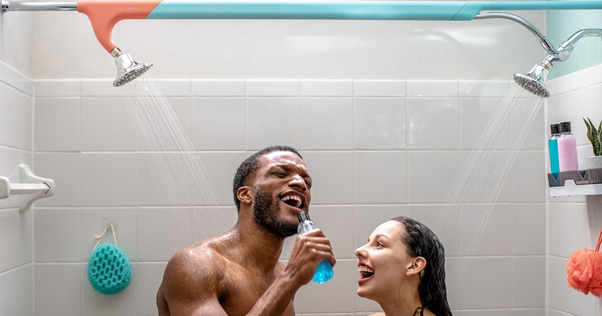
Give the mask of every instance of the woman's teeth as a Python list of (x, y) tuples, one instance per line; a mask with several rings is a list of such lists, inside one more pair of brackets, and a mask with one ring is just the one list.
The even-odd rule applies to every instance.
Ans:
[(359, 269), (358, 270), (361, 275), (362, 278), (366, 278), (371, 277), (374, 273), (375, 272), (371, 269), (365, 266), (361, 266), (357, 268)]

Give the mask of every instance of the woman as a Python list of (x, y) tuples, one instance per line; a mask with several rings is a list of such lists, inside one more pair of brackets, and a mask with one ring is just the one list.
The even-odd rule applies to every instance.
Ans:
[(376, 301), (385, 312), (372, 315), (401, 316), (447, 316), (452, 315), (447, 301), (445, 281), (445, 255), (443, 246), (435, 234), (426, 225), (407, 217), (402, 216), (390, 220), (377, 227), (369, 238), (367, 244), (357, 249), (355, 253), (359, 260), (358, 269), (361, 275), (358, 281), (357, 295)]

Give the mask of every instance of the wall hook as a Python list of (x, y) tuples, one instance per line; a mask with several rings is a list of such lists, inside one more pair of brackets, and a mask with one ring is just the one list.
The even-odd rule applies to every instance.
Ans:
[(29, 210), (36, 200), (54, 195), (54, 189), (55, 185), (54, 180), (40, 177), (34, 175), (29, 166), (25, 164), (20, 164), (19, 166), (21, 183), (10, 183), (10, 180), (6, 177), (0, 177), (0, 199), (5, 199), (12, 195), (21, 195), (19, 210), (22, 212)]

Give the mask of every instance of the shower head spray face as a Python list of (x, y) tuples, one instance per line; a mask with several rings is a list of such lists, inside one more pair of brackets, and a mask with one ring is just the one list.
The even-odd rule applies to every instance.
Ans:
[(518, 73), (513, 76), (515, 82), (520, 86), (526, 90), (538, 96), (548, 98), (550, 95), (550, 93), (546, 86), (545, 81), (547, 77), (548, 70), (542, 65), (537, 65), (526, 75)]
[(138, 78), (152, 67), (152, 64), (145, 63), (143, 64), (139, 64), (132, 59), (128, 54), (123, 53), (116, 47), (112, 53), (115, 58), (115, 64), (116, 64), (118, 73), (116, 78), (113, 83), (113, 87), (118, 87), (128, 83)]

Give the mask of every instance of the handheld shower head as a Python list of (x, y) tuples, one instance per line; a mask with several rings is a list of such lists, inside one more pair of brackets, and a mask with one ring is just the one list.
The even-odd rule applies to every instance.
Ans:
[(548, 98), (550, 95), (550, 93), (546, 86), (546, 81), (548, 73), (548, 69), (544, 63), (537, 65), (535, 65), (527, 75), (525, 75), (518, 73), (514, 74), (513, 78), (516, 83), (523, 88), (528, 91), (538, 96)]
[(128, 83), (133, 80), (141, 76), (154, 65), (146, 63), (142, 64), (139, 64), (132, 59), (128, 54), (120, 52), (122, 51), (116, 46), (110, 54), (115, 58), (115, 63), (117, 67), (117, 76), (113, 83), (113, 87), (118, 87)]

